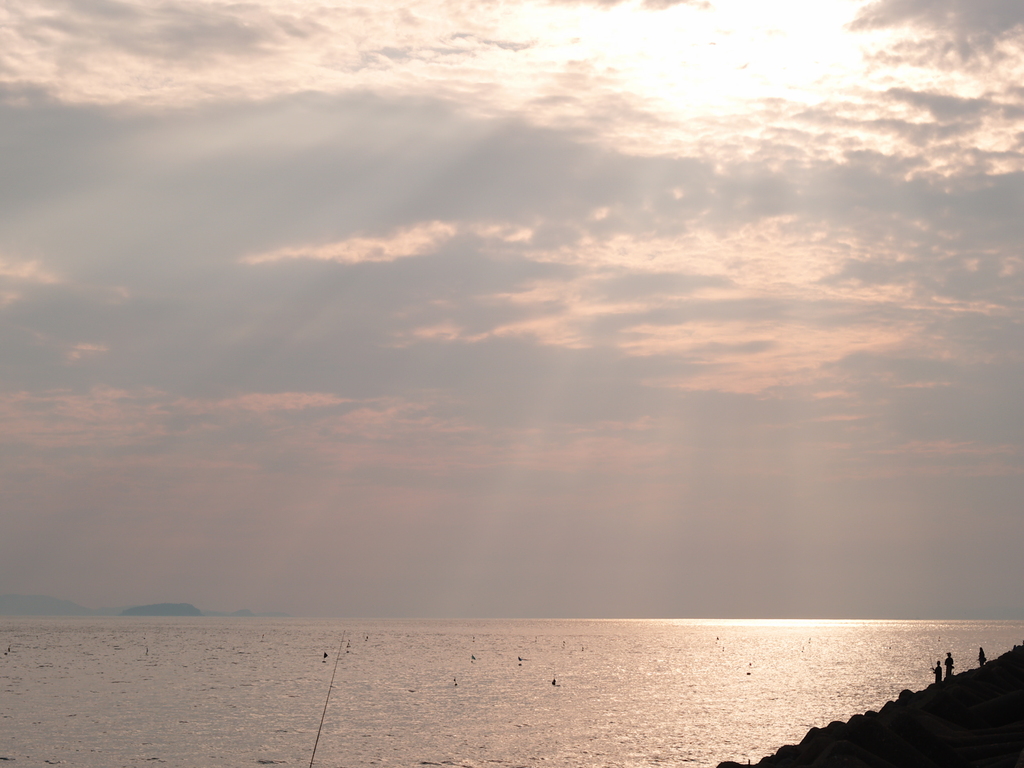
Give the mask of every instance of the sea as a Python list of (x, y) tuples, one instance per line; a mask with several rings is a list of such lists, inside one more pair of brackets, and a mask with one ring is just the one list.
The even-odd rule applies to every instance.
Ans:
[(1024, 622), (947, 621), (539, 620), (353, 620), (277, 618), (1, 617), (0, 630), (0, 763), (20, 767), (55, 765), (89, 768), (238, 766), (462, 766), (466, 768), (690, 766), (712, 768), (722, 761), (753, 762), (804, 736), (809, 729), (880, 707), (906, 689), (921, 690), (933, 681), (933, 665), (951, 651), (958, 672), (977, 666), (979, 647), (992, 659), (1024, 641)]

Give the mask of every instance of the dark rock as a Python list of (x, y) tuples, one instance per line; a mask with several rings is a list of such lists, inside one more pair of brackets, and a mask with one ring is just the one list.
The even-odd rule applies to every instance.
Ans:
[(984, 728), (991, 725), (979, 715), (971, 710), (950, 694), (946, 688), (942, 688), (923, 709), (928, 712), (942, 719), (968, 729)]
[(1003, 742), (984, 745), (960, 748), (959, 753), (970, 762), (975, 763), (996, 757), (1001, 757), (1007, 755), (1019, 756), (1024, 748), (1024, 742), (1020, 741), (1015, 741), (1011, 742)]
[(800, 753), (795, 762), (795, 766), (811, 766), (826, 751), (830, 748), (834, 741), (823, 729), (812, 729), (818, 731), (811, 739), (802, 741), (800, 745)]
[(811, 727), (798, 745), (798, 749), (803, 749), (808, 744), (824, 732), (820, 727)]
[(901, 768), (938, 768), (935, 763), (876, 719), (863, 716), (855, 716), (850, 720), (847, 735), (847, 740)]
[(992, 726), (999, 727), (1024, 719), (1024, 690), (1017, 690), (977, 704), (971, 707), (972, 711)]
[(880, 757), (871, 753), (857, 745), (845, 740), (840, 740), (832, 743), (828, 749), (823, 752), (813, 764), (813, 768), (899, 768)]
[(794, 745), (785, 745), (778, 750), (775, 755), (778, 760), (794, 760), (800, 755), (800, 750), (798, 746)]
[(794, 762), (798, 766), (806, 766), (815, 763), (822, 753), (826, 751), (835, 742), (842, 739), (847, 725), (839, 721), (832, 721), (825, 729), (812, 728), (799, 746), (800, 753)]
[(985, 701), (989, 696), (978, 690), (972, 681), (966, 680), (958, 681), (958, 685), (947, 687), (947, 693), (952, 697), (965, 706), (969, 708)]
[[(760, 762), (761, 768), (1024, 768), (1024, 647), (1020, 647), (979, 669), (970, 670), (920, 692), (902, 691), (896, 702), (889, 702), (878, 711), (852, 717), (848, 723), (836, 721), (823, 728), (811, 728), (798, 745), (787, 745)], [(721, 764), (720, 768), (747, 768), (730, 762)]]
[(977, 764), (977, 768), (1014, 768), (1018, 763), (1018, 756), (1011, 754), (996, 758)]
[[(946, 741), (925, 725), (923, 721), (928, 717), (924, 712), (903, 711), (893, 718), (890, 726), (892, 731), (940, 768), (970, 768), (969, 763), (952, 748)], [(937, 729), (945, 738), (952, 733), (951, 729), (940, 725)]]

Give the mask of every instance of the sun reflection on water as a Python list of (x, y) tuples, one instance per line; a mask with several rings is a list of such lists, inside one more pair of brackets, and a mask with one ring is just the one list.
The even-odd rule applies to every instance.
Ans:
[(3, 667), (4, 691), (17, 699), (0, 753), (10, 758), (60, 760), (87, 768), (157, 759), (169, 766), (308, 760), (333, 666), (322, 656), (343, 649), (317, 756), (318, 764), (358, 766), (446, 763), (479, 766), (492, 762), (640, 766), (661, 760), (712, 767), (724, 759), (755, 761), (786, 743), (798, 742), (809, 728), (881, 706), (904, 689), (929, 685), (935, 660), (952, 651), (960, 671), (971, 667), (982, 644), (992, 658), (1024, 637), (1024, 622), (931, 622), (824, 620), (547, 620), (519, 621), (143, 620), (3, 619), (0, 629), (13, 648)]

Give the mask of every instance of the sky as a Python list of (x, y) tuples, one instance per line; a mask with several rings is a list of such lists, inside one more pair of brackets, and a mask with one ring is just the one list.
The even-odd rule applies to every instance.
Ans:
[(0, 25), (0, 593), (51, 595), (92, 607), (187, 601), (207, 610), (277, 610), (305, 616), (388, 617), (800, 618), (1024, 618), (1024, 399), (1024, 5), (1017, 0), (376, 0), (372, 3), (274, 0), (2, 0)]

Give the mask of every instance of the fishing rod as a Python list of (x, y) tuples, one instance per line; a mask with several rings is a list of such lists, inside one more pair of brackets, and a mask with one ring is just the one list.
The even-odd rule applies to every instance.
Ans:
[(316, 750), (321, 733), (336, 673), (341, 654), (341, 650), (345, 641), (345, 637), (343, 633), (342, 639), (339, 645), (339, 650), (337, 654), (335, 663), (321, 719), (313, 749), (309, 766), (312, 768)]

